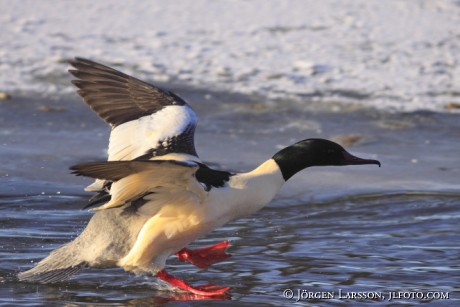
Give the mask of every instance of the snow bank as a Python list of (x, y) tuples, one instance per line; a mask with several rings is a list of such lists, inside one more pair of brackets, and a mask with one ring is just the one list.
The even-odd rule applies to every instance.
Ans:
[(293, 98), (358, 102), (364, 105), (401, 110), (416, 110), (420, 109), (441, 110), (446, 103), (460, 103), (460, 1), (333, 0), (321, 1), (237, 1), (215, 1), (209, 0), (179, 1), (144, 0), (134, 1), (55, 1), (47, 0), (3, 1), (0, 22), (0, 91), (35, 91), (51, 94), (74, 91), (68, 83), (66, 60), (76, 55), (102, 62), (151, 81), (180, 82), (199, 87), (250, 94), (255, 93), (271, 98)]

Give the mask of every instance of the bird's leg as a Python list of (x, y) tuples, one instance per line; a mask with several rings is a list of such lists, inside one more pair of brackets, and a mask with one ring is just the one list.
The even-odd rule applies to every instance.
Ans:
[(196, 266), (200, 268), (206, 268), (211, 265), (228, 259), (231, 255), (226, 253), (225, 250), (229, 245), (229, 241), (224, 241), (217, 244), (210, 246), (193, 250), (184, 248), (175, 254), (179, 259), (181, 261), (187, 261)]
[(208, 284), (197, 286), (191, 286), (186, 282), (169, 274), (165, 270), (161, 270), (155, 275), (160, 279), (180, 289), (199, 295), (206, 296), (210, 296), (221, 295), (230, 290), (230, 287), (225, 287), (219, 286), (212, 284)]

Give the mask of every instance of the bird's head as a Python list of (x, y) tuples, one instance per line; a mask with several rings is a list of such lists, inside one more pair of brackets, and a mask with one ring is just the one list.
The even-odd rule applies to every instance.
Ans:
[(331, 141), (323, 139), (307, 139), (296, 143), (283, 149), (274, 155), (273, 158), (280, 168), (285, 180), (287, 180), (302, 169), (313, 166), (332, 166), (355, 165), (375, 164), (380, 166), (380, 162), (376, 160), (366, 159), (362, 159), (354, 156), (349, 153), (340, 145)]

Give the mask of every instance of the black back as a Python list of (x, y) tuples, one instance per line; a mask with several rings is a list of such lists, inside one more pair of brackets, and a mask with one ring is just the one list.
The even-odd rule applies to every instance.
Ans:
[(213, 187), (218, 188), (224, 186), (225, 182), (228, 182), (231, 176), (236, 174), (225, 171), (216, 170), (212, 169), (205, 165), (199, 162), (199, 168), (196, 173), (196, 179), (201, 183), (205, 184), (207, 192)]

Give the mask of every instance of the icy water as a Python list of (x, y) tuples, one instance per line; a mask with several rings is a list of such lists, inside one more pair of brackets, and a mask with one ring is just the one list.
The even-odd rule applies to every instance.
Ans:
[[(206, 270), (182, 263), (172, 257), (166, 265), (169, 272), (194, 284), (211, 283), (233, 287), (223, 301), (210, 300), (184, 293), (173, 292), (151, 276), (135, 276), (120, 269), (101, 270), (87, 269), (66, 282), (46, 285), (18, 282), (16, 274), (31, 267), (56, 247), (75, 238), (91, 218), (91, 213), (79, 209), (85, 205), (90, 195), (83, 194), (82, 189), (90, 180), (69, 175), (68, 167), (77, 163), (104, 159), (109, 130), (82, 102), (72, 98), (54, 100), (22, 97), (0, 102), (0, 174), (0, 306), (158, 306), (169, 305), (188, 306), (283, 305), (341, 306), (358, 304), (415, 305), (428, 302), (432, 306), (458, 306), (460, 274), (459, 240), (460, 198), (460, 122), (458, 113), (396, 113), (371, 110), (350, 104), (277, 101), (269, 102), (255, 98), (182, 89), (179, 93), (190, 103), (200, 118), (196, 143), (200, 158), (213, 167), (238, 171), (248, 171), (270, 157), (281, 148), (302, 139), (313, 137), (332, 139), (342, 143), (353, 155), (381, 160), (383, 167), (367, 166), (314, 168), (305, 170), (292, 178), (269, 205), (258, 213), (219, 229), (194, 243), (193, 247), (206, 246), (224, 240), (231, 240), (229, 251), (233, 257)], [(357, 300), (356, 293), (371, 295), (374, 299)], [(420, 298), (406, 299), (412, 292)], [(431, 294), (441, 299), (424, 299)], [(402, 297), (389, 301), (390, 295)]]
[[(335, 293), (333, 298), (301, 300), (305, 303), (318, 304), (322, 306), (339, 306), (351, 301), (346, 295), (355, 292), (378, 293), (382, 298), (363, 301), (369, 303), (384, 302), (390, 305), (414, 305), (431, 300), (417, 299), (389, 299), (390, 292), (419, 292), (427, 295), (431, 292), (448, 295), (450, 299), (432, 300), (439, 306), (452, 306), (457, 304), (460, 265), (458, 225), (460, 221), (459, 194), (415, 193), (360, 195), (291, 206), (281, 201), (276, 201), (256, 215), (232, 223), (207, 236), (193, 246), (202, 246), (228, 239), (232, 242), (229, 250), (233, 257), (206, 270), (201, 270), (172, 258), (168, 263), (169, 271), (195, 284), (210, 282), (233, 287), (225, 298), (229, 306), (239, 303), (263, 303), (267, 305), (288, 305), (295, 302), (299, 291)], [(151, 305), (166, 305), (170, 302), (186, 300), (182, 305), (202, 306), (218, 304), (212, 301), (192, 302), (201, 298), (188, 294), (154, 290), (159, 287), (154, 277), (136, 277), (119, 269), (101, 270), (87, 269), (66, 282), (50, 285), (23, 283), (16, 280), (15, 273), (30, 267), (56, 247), (76, 236), (86, 224), (92, 214), (79, 210), (86, 202), (86, 198), (79, 196), (36, 196), (32, 197), (5, 197), (0, 199), (2, 208), (0, 244), (2, 248), (0, 270), (1, 287), (0, 302), (17, 306), (82, 305), (90, 304), (128, 306)], [(289, 301), (282, 296), (286, 289), (294, 290), (294, 297)]]

